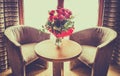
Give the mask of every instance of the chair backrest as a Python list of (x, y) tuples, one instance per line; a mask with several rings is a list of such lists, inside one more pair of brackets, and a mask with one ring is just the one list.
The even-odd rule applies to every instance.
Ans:
[(97, 46), (105, 42), (107, 42), (113, 40), (116, 36), (117, 33), (113, 30), (109, 28), (105, 27), (92, 27), (94, 28), (90, 28), (83, 30), (79, 31), (70, 36), (70, 39), (80, 43), (82, 45), (88, 45)]
[(9, 39), (10, 40), (14, 42), (15, 39), (18, 43), (23, 44), (28, 43), (39, 42), (43, 40), (51, 38), (50, 37), (50, 35), (46, 33), (42, 32), (35, 28), (28, 26), (19, 25), (17, 26), (13, 26), (9, 27), (5, 30), (5, 34)]

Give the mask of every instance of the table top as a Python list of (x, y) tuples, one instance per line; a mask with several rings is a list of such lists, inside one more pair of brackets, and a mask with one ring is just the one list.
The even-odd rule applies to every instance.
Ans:
[(35, 46), (35, 51), (38, 56), (45, 59), (52, 61), (66, 61), (72, 59), (73, 59), (79, 56), (81, 52), (81, 47), (78, 43), (71, 40), (67, 40), (63, 39), (62, 41), (62, 45), (58, 48), (55, 44), (55, 41), (51, 40), (45, 40), (39, 43)]

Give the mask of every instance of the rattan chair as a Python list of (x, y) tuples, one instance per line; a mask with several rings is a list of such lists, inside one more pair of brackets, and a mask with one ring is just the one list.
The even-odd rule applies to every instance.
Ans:
[(90, 67), (92, 69), (91, 76), (107, 76), (107, 74), (109, 66), (111, 59), (111, 58), (113, 51), (114, 45), (114, 41), (117, 35), (117, 33), (113, 30), (109, 28), (105, 27), (92, 27), (94, 28), (90, 28), (79, 31), (75, 33), (70, 36), (70, 40), (72, 40), (78, 42), (82, 47), (82, 52), (80, 56), (79, 56), (77, 60), (79, 61), (71, 61), (71, 69), (75, 69), (74, 68), (73, 66), (78, 64), (79, 63), (75, 63), (80, 61)]
[[(42, 41), (50, 38), (50, 35), (46, 33), (42, 32), (35, 28), (29, 26), (25, 26), (19, 25), (17, 26), (12, 26), (7, 28), (4, 33), (6, 37), (6, 44), (8, 55), (8, 59), (10, 66), (12, 69), (12, 73), (13, 75), (11, 76), (26, 76), (26, 66), (31, 63), (38, 59), (39, 57), (38, 58), (34, 51), (34, 46), (38, 43)], [(45, 66), (45, 62), (46, 64), (47, 62), (41, 59), (41, 62), (43, 62), (43, 66), (47, 68), (47, 63)]]

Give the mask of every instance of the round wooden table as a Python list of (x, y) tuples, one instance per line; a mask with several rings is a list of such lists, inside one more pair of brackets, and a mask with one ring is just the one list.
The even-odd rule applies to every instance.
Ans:
[(63, 67), (63, 62), (68, 61), (69, 61), (76, 58), (80, 55), (81, 51), (81, 46), (77, 43), (73, 41), (69, 40), (62, 39), (64, 40), (62, 40), (62, 44), (59, 48), (55, 45), (55, 41), (51, 40), (46, 40), (39, 43), (35, 46), (35, 51), (36, 53), (39, 57), (44, 59), (48, 61), (52, 61), (53, 63), (53, 76), (61, 76), (61, 71)]

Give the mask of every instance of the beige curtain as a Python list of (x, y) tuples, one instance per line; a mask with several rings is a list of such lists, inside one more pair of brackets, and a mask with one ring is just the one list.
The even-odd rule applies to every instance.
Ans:
[(19, 18), (18, 11), (19, 13), (18, 8), (18, 0), (0, 0), (0, 72), (1, 72), (7, 69), (8, 67), (8, 62), (6, 49), (5, 44), (6, 46), (5, 41), (4, 32), (5, 28), (9, 27), (10, 26), (17, 25), (19, 23), (18, 20), (19, 22), (18, 18), (19, 20), (18, 16)]

